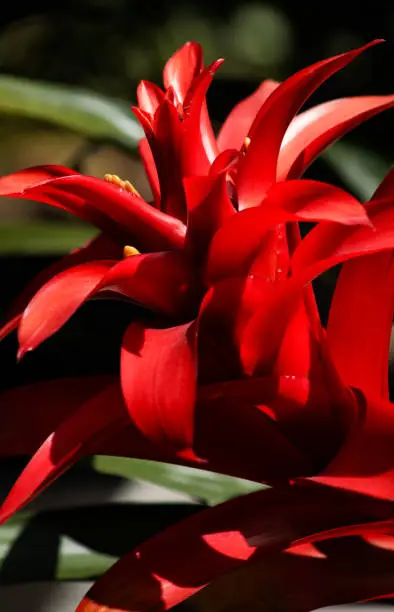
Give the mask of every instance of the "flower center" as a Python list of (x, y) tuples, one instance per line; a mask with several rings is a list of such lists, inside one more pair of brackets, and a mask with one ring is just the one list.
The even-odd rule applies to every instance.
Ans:
[(139, 193), (135, 187), (133, 186), (131, 182), (127, 180), (123, 180), (117, 175), (109, 174), (105, 174), (104, 179), (108, 182), (113, 184), (139, 197), (141, 197)]
[(251, 140), (249, 137), (245, 137), (244, 142), (242, 147), (241, 152), (243, 155), (245, 154), (250, 144)]
[(140, 254), (140, 251), (137, 249), (135, 247), (126, 245), (124, 248), (123, 253), (124, 258), (126, 258)]

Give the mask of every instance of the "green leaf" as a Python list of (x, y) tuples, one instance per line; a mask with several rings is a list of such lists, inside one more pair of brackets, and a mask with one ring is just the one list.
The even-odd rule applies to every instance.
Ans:
[(324, 158), (338, 175), (345, 185), (353, 191), (355, 195), (363, 201), (367, 201), (371, 196), (390, 168), (390, 164), (377, 154), (364, 148), (358, 146), (342, 143), (337, 143), (324, 153)]
[(63, 86), (46, 82), (41, 82), (4, 75), (0, 75), (0, 113), (16, 116), (21, 116), (44, 121), (72, 130), (94, 141), (100, 141), (111, 142), (134, 152), (143, 133), (137, 121), (133, 117), (127, 103), (109, 99), (93, 91), (77, 89), (70, 86)]
[(127, 478), (136, 478), (182, 492), (203, 500), (211, 505), (215, 505), (233, 497), (249, 493), (256, 490), (264, 488), (264, 485), (246, 480), (198, 469), (150, 461), (130, 459), (118, 457), (96, 456), (94, 460), (94, 465), (97, 470), (106, 473), (120, 475)]
[(24, 223), (13, 222), (11, 223), (0, 223), (0, 255), (15, 255), (28, 254), (43, 255), (47, 254), (52, 255), (61, 255), (79, 247), (92, 238), (98, 231), (86, 224), (61, 222), (36, 222)]

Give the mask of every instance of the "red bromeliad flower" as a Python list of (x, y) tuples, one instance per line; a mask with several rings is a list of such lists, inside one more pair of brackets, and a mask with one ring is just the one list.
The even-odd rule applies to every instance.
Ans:
[[(165, 93), (150, 83), (140, 84), (138, 115), (147, 135), (140, 148), (154, 196), (153, 205), (147, 204), (129, 184), (111, 176), (107, 182), (57, 167), (32, 168), (0, 179), (0, 195), (36, 199), (64, 209), (98, 226), (103, 232), (97, 239), (43, 273), (19, 300), (3, 330), (4, 335), (19, 325), (20, 357), (57, 331), (84, 301), (101, 292), (122, 295), (157, 313), (157, 326), (148, 328), (136, 320), (127, 328), (121, 351), (120, 385), (115, 377), (46, 383), (3, 393), (0, 454), (35, 453), (2, 506), (0, 518), (5, 520), (84, 454), (101, 453), (179, 462), (269, 483), (281, 483), (270, 504), (282, 519), (268, 531), (262, 520), (263, 492), (209, 511), (177, 529), (171, 530), (123, 560), (82, 605), (81, 611), (136, 610), (169, 609), (221, 574), (250, 561), (256, 547), (265, 548), (269, 537), (279, 543), (268, 550), (281, 561), (284, 548), (303, 541), (303, 554), (316, 553), (311, 542), (327, 530), (369, 521), (390, 520), (392, 513), (393, 426), (388, 397), (387, 360), (392, 314), (392, 250), (394, 246), (393, 173), (389, 174), (367, 206), (333, 185), (298, 178), (324, 148), (364, 119), (394, 104), (394, 96), (333, 100), (294, 117), (301, 106), (324, 80), (355, 58), (364, 48), (321, 61), (278, 84), (267, 82), (232, 111), (215, 142), (205, 104), (205, 94), (219, 62), (203, 70), (200, 46), (188, 43), (169, 60), (164, 71)], [(310, 282), (320, 273), (345, 261), (334, 297), (327, 330), (322, 327)], [(342, 513), (288, 529), (286, 506), (302, 515), (311, 499), (335, 505), (341, 495), (327, 484), (349, 489)], [(174, 537), (201, 556), (201, 574), (176, 557), (165, 566), (167, 545)], [(314, 221), (318, 224), (301, 242), (298, 221)], [(361, 492), (390, 501), (368, 501), (355, 512)], [(303, 484), (288, 486), (289, 478)], [(131, 589), (129, 570), (136, 582)], [(386, 522), (379, 533), (389, 532)]]

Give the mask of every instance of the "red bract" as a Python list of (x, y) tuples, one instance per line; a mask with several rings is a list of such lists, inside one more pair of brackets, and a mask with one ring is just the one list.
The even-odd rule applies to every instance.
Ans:
[[(394, 104), (394, 96), (355, 98), (332, 101), (294, 116), (317, 87), (367, 47), (330, 58), (300, 71), (279, 85), (268, 81), (232, 111), (215, 142), (205, 104), (205, 93), (220, 62), (203, 69), (201, 48), (189, 42), (168, 61), (164, 73), (165, 92), (146, 81), (139, 86), (137, 114), (147, 135), (139, 147), (152, 187), (154, 205), (147, 204), (128, 183), (113, 177), (106, 182), (59, 167), (34, 168), (0, 179), (0, 195), (36, 199), (66, 210), (97, 225), (103, 232), (97, 239), (43, 273), (15, 304), (2, 335), (19, 325), (20, 356), (33, 349), (61, 327), (84, 301), (99, 293), (120, 294), (156, 313), (158, 318), (151, 328), (136, 320), (126, 330), (121, 349), (120, 378), (82, 380), (70, 391), (70, 382), (47, 383), (4, 393), (0, 453), (35, 453), (1, 507), (0, 520), (5, 520), (84, 454), (105, 453), (183, 463), (281, 486), (283, 493), (273, 493), (271, 509), (279, 518), (270, 531), (254, 511), (257, 497), (232, 502), (158, 538), (120, 563), (80, 606), (81, 612), (168, 609), (217, 577), (268, 552), (279, 572), (303, 571), (306, 556), (319, 557), (312, 543), (330, 530), (391, 533), (394, 453), (391, 443), (394, 425), (388, 396), (387, 363), (392, 314), (392, 251), (394, 247), (393, 176), (391, 172), (366, 206), (338, 187), (299, 177), (321, 151), (355, 125)], [(314, 278), (338, 263), (344, 263), (326, 330), (321, 324), (311, 283)], [(344, 502), (344, 514), (324, 516), (321, 521), (292, 526), (293, 494), (302, 517), (313, 504)], [(177, 554), (168, 560), (168, 545), (175, 537), (184, 552), (190, 530), (202, 575), (182, 568)], [(389, 583), (365, 585), (365, 597), (390, 592)], [(313, 230), (301, 241), (298, 226), (299, 221), (317, 222)], [(361, 499), (371, 509), (367, 516), (354, 510)], [(296, 545), (289, 563), (283, 551)], [(26, 415), (26, 403), (38, 407), (39, 419), (32, 408)], [(63, 394), (57, 411), (52, 408), (58, 394)], [(310, 602), (301, 601), (300, 609), (309, 609)], [(356, 311), (362, 303), (366, 318)], [(21, 420), (30, 427), (19, 431)], [(365, 502), (363, 492), (375, 498)], [(353, 493), (339, 493), (338, 486)]]

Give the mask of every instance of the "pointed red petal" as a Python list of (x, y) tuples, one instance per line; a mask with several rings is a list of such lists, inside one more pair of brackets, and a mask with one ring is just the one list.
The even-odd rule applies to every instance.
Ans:
[(201, 71), (203, 67), (203, 51), (200, 44), (193, 42), (188, 42), (173, 54), (166, 64), (163, 73), (163, 77), (164, 85), (166, 89), (171, 86), (174, 90), (181, 104), (182, 104), (189, 89), (192, 84), (194, 79)]
[(160, 187), (159, 180), (155, 163), (151, 148), (147, 138), (142, 138), (139, 142), (138, 146), (139, 154), (143, 163), (144, 168), (151, 188), (154, 201), (156, 207), (161, 209), (160, 194)]
[(108, 387), (84, 403), (61, 423), (54, 433), (49, 436), (34, 455), (15, 483), (0, 509), (0, 522), (3, 522), (37, 495), (50, 484), (80, 458), (91, 450), (93, 444), (97, 446), (100, 441), (111, 436), (124, 425), (127, 416), (118, 385), (114, 384)]
[(17, 328), (23, 312), (29, 302), (37, 291), (50, 279), (57, 274), (78, 264), (97, 259), (112, 258), (120, 258), (123, 252), (123, 248), (119, 246), (104, 235), (100, 234), (84, 246), (63, 258), (55, 262), (38, 274), (24, 289), (13, 302), (7, 314), (7, 321), (0, 330), (0, 341), (16, 328)]
[[(218, 152), (216, 145), (209, 137), (210, 122), (206, 111), (203, 112), (206, 94), (216, 72), (224, 60), (218, 59), (205, 69), (195, 80), (185, 100), (184, 107), (184, 114), (182, 144), (182, 155), (181, 160), (183, 177), (194, 176), (202, 176), (208, 174), (210, 166)], [(207, 146), (207, 139), (211, 143)]]
[[(310, 569), (314, 572), (316, 563), (322, 563), (326, 555), (310, 558), (284, 553), (291, 543), (309, 534), (342, 525), (390, 515), (390, 505), (321, 488), (287, 486), (251, 494), (206, 510), (159, 534), (124, 557), (96, 583), (78, 607), (78, 612), (99, 612), (105, 608), (106, 612), (168, 610), (188, 598), (209, 583), (228, 573), (227, 586), (232, 594), (231, 599), (226, 594), (226, 589), (220, 589), (220, 597), (207, 598), (200, 609), (217, 610), (212, 605), (217, 600), (220, 610), (234, 609), (229, 602), (237, 602), (236, 610), (257, 609), (256, 602), (262, 602), (267, 595), (272, 596), (272, 585), (281, 584), (274, 597), (287, 593), (288, 580), (298, 598), (289, 600), (290, 610), (294, 610), (294, 601), (305, 601), (312, 589), (310, 603), (323, 602), (328, 590), (323, 590), (322, 599), (314, 600), (315, 590), (308, 582)], [(252, 575), (264, 591), (253, 603), (245, 607), (243, 598), (259, 587), (253, 582), (253, 588), (238, 589), (239, 581), (232, 585), (235, 568), (256, 566)], [(391, 554), (389, 567), (383, 563), (378, 569), (386, 568), (378, 583), (383, 593), (387, 583), (393, 588), (392, 567), (393, 562)], [(351, 568), (356, 561), (346, 556), (346, 567)], [(363, 566), (369, 557), (361, 556), (359, 563)], [(320, 585), (318, 564), (315, 584)], [(362, 590), (358, 580), (349, 583)], [(342, 558), (335, 556), (330, 569)], [(267, 608), (273, 603), (270, 597)], [(303, 587), (296, 587), (300, 580)], [(373, 558), (379, 562), (379, 554)], [(343, 562), (339, 567), (344, 572)], [(298, 609), (311, 609), (307, 606)]]
[(116, 262), (112, 261), (87, 262), (62, 272), (50, 280), (38, 291), (25, 309), (18, 331), (18, 336), (20, 347), (18, 354), (19, 359), (27, 352), (34, 349), (46, 339), (56, 332), (92, 294), (104, 276)]
[(159, 179), (161, 198), (161, 209), (167, 213), (184, 221), (186, 220), (186, 209), (181, 179), (181, 173), (179, 157), (180, 153), (182, 125), (177, 110), (167, 96), (163, 101), (155, 115), (154, 124), (154, 136), (151, 144), (152, 152), (154, 157)]
[(132, 420), (143, 434), (150, 440), (166, 448), (173, 448), (177, 451), (190, 449), (193, 440), (196, 382), (195, 327), (193, 323), (166, 329), (149, 329), (133, 322), (129, 327), (124, 338), (121, 354), (121, 376), (123, 395)]
[(185, 230), (183, 224), (149, 205), (139, 197), (106, 181), (65, 170), (65, 175), (59, 177), (59, 167), (43, 166), (28, 169), (15, 174), (0, 178), (0, 195), (37, 200), (62, 208), (102, 228), (117, 239), (130, 240), (141, 250), (176, 248), (183, 245)]
[(235, 214), (235, 210), (228, 195), (226, 175), (223, 172), (221, 175), (212, 177), (192, 177), (184, 179), (184, 186), (188, 211), (187, 233), (186, 244), (196, 253), (204, 255), (207, 248), (214, 234), (223, 224), (228, 218)]
[(139, 84), (137, 88), (137, 99), (140, 109), (152, 116), (154, 115), (161, 102), (162, 102), (165, 96), (164, 92), (156, 85), (148, 81), (142, 80)]
[(273, 80), (267, 79), (249, 96), (234, 107), (227, 117), (220, 130), (217, 141), (219, 150), (234, 149), (240, 150), (243, 145), (252, 124), (259, 110), (273, 91), (278, 87), (279, 83)]
[(31, 384), (4, 391), (0, 395), (0, 456), (23, 455), (31, 455), (58, 426), (65, 419), (92, 397), (100, 392), (111, 383), (116, 381), (116, 377), (102, 376), (86, 376), (79, 378), (68, 378)]
[(300, 177), (319, 154), (334, 142), (361, 123), (381, 112), (394, 106), (394, 96), (372, 96), (338, 99), (327, 102), (314, 107), (297, 116), (291, 123), (282, 142), (278, 163), (278, 180)]
[(299, 109), (310, 96), (323, 82), (358, 56), (361, 52), (380, 41), (374, 41), (365, 46), (343, 54), (324, 60), (302, 70), (285, 80), (271, 95), (261, 109), (251, 127), (249, 134), (251, 141), (244, 157), (241, 161), (239, 166), (237, 182), (240, 209), (258, 205), (271, 185), (277, 180), (277, 166), (280, 147), (287, 128)]

